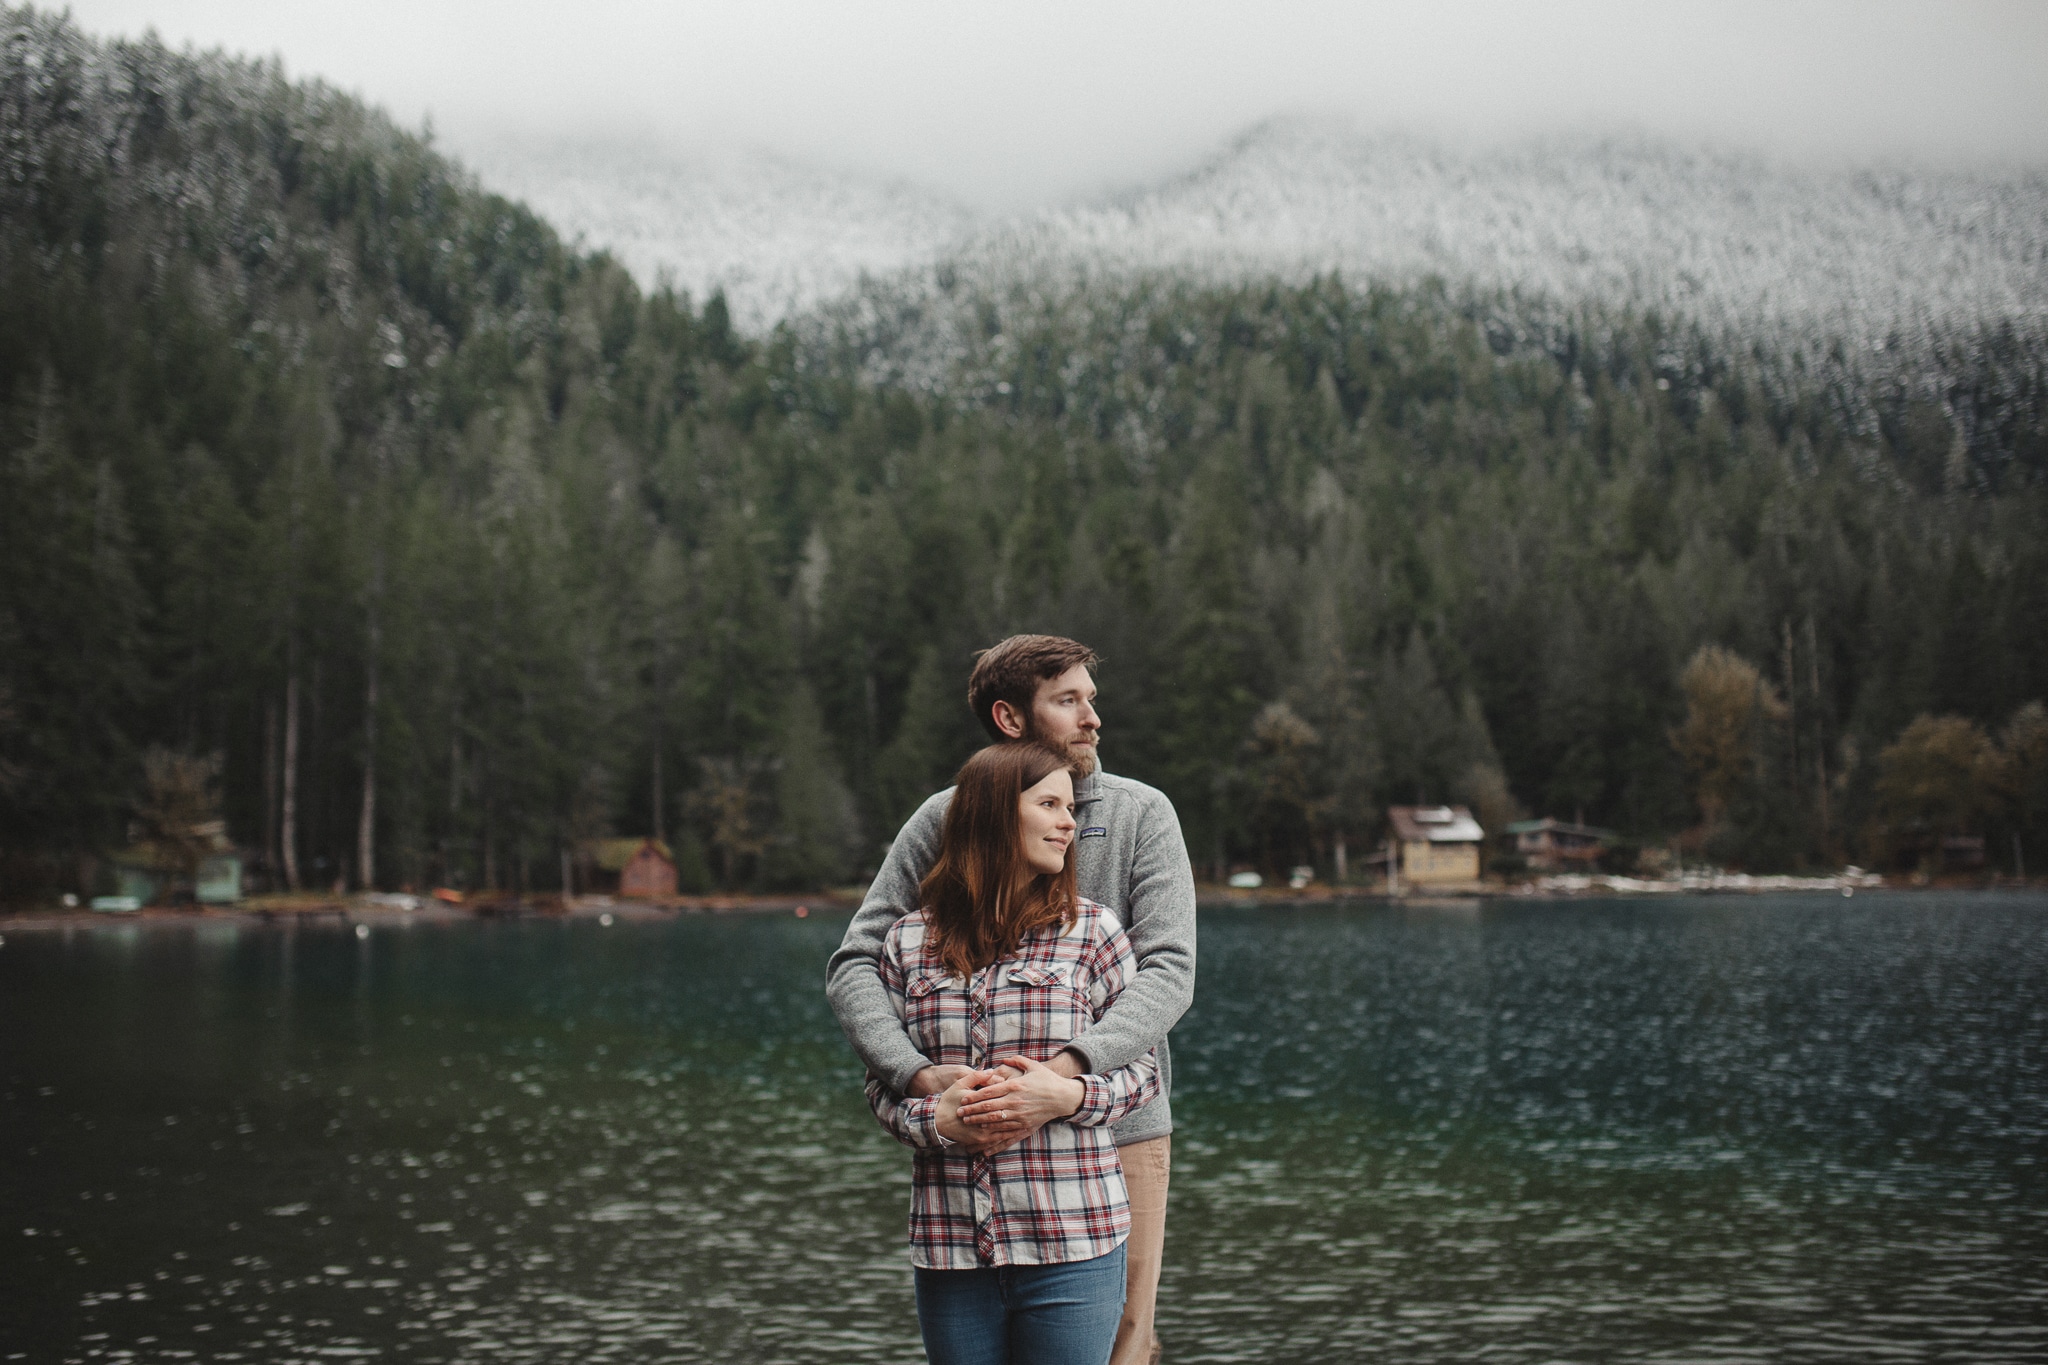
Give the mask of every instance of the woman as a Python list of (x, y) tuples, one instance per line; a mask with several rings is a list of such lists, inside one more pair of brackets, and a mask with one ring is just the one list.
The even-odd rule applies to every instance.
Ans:
[[(1157, 1096), (1159, 1071), (1151, 1053), (1117, 1072), (1067, 1079), (1045, 1065), (1107, 1009), (1137, 970), (1132, 948), (1111, 912), (1078, 896), (1069, 848), (1075, 832), (1071, 758), (1034, 743), (1004, 743), (982, 750), (962, 766), (946, 816), (939, 856), (920, 888), (921, 909), (891, 926), (880, 962), (880, 977), (911, 1038), (935, 1065), (969, 1069), (942, 1094), (904, 1100), (870, 1074), (866, 1092), (880, 1122), (915, 1151), (910, 1232), (919, 1318), (928, 1358), (936, 1365), (1103, 1365), (1111, 1352), (1123, 1304), (1129, 1211), (1123, 1176), (1108, 1125)], [(1023, 1077), (1024, 1093), (1006, 1097), (978, 1123), (962, 1118), (981, 1088), (1008, 1074)], [(1020, 1142), (1006, 1136), (1004, 1108), (1048, 1106), (1059, 1117)]]

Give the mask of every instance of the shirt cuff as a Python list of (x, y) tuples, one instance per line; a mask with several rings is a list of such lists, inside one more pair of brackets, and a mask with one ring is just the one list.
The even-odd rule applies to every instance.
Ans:
[(926, 1096), (901, 1102), (900, 1114), (904, 1133), (911, 1144), (920, 1147), (949, 1147), (956, 1144), (940, 1135), (937, 1125), (938, 1096)]
[(1067, 1121), (1082, 1126), (1099, 1126), (1107, 1121), (1116, 1098), (1114, 1088), (1103, 1076), (1087, 1074), (1078, 1078), (1084, 1086), (1084, 1096), (1080, 1105)]

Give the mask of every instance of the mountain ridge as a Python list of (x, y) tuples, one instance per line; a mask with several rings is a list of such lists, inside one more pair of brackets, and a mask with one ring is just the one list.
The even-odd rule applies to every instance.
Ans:
[[(2035, 328), (2048, 320), (2048, 170), (1804, 166), (1644, 137), (1551, 135), (1511, 144), (1460, 144), (1413, 134), (1367, 132), (1339, 118), (1284, 117), (1255, 124), (1191, 169), (1146, 185), (1013, 215), (983, 214), (916, 186), (805, 166), (769, 155), (680, 158), (584, 157), (578, 172), (551, 192), (507, 149), (481, 162), (486, 182), (503, 184), (590, 245), (614, 250), (645, 284), (666, 267), (685, 288), (726, 291), (739, 321), (754, 332), (830, 305), (867, 281), (918, 294), (946, 276), (992, 287), (1177, 271), (1218, 284), (1269, 276), (1292, 282), (1335, 271), (1398, 285), (1433, 276), (1464, 286), (1546, 297), (1561, 307), (1599, 305), (1686, 312), (1724, 331), (1799, 341), (1878, 345), (1896, 334), (1923, 348), (1935, 331), (1999, 319)], [(662, 223), (662, 203), (682, 206), (676, 222)]]

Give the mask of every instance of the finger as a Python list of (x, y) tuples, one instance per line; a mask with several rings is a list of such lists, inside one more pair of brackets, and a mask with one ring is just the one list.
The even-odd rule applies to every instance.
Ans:
[(977, 1088), (973, 1093), (975, 1100), (996, 1099), (1019, 1093), (1024, 1090), (1026, 1084), (1022, 1078), (1008, 1078)]
[(999, 1065), (1013, 1068), (1020, 1072), (1027, 1072), (1045, 1070), (1043, 1064), (1020, 1054), (999, 1059)]
[(971, 1111), (965, 1108), (959, 1111), (960, 1117), (967, 1121), (988, 1123), (1007, 1120), (1020, 1121), (1026, 1118), (1028, 1112), (1025, 1106), (1013, 1102), (1005, 1104), (993, 1104), (974, 1107)]

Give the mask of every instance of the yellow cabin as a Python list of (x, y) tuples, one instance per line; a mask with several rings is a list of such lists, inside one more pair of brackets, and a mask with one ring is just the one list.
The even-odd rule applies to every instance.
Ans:
[(1388, 808), (1397, 877), (1415, 888), (1435, 888), (1476, 885), (1481, 881), (1484, 831), (1465, 806), (1418, 806)]

